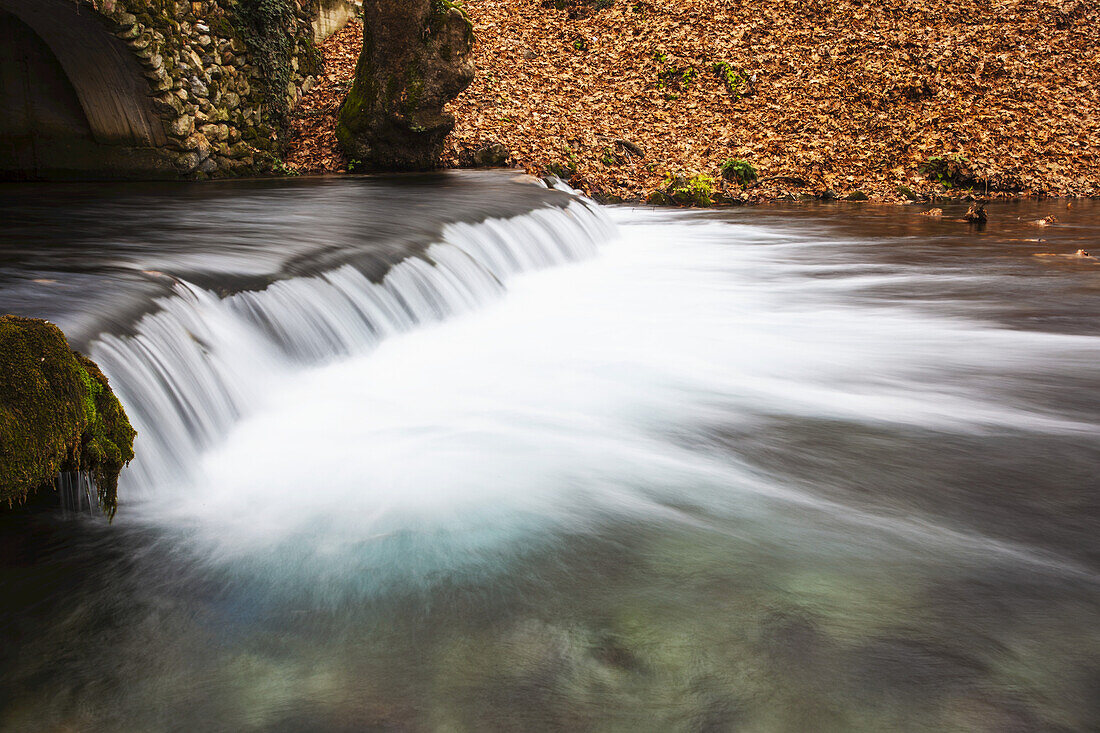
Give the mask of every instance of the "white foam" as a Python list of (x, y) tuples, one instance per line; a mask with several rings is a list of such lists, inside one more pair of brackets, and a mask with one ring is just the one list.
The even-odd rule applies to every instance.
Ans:
[[(352, 576), (427, 582), (438, 574), (491, 566), (559, 531), (585, 531), (614, 520), (694, 521), (691, 506), (713, 516), (735, 516), (797, 537), (776, 518), (776, 505), (795, 505), (939, 552), (945, 544), (1007, 553), (1005, 546), (915, 521), (885, 520), (798, 491), (752, 469), (733, 452), (699, 448), (711, 425), (752, 424), (763, 415), (795, 415), (963, 432), (1022, 430), (1096, 434), (1097, 426), (1005, 401), (969, 378), (994, 363), (1021, 370), (1055, 361), (1099, 364), (1100, 346), (1094, 338), (1002, 330), (984, 324), (837, 298), (834, 288), (798, 287), (773, 233), (724, 223), (687, 223), (675, 216), (619, 212), (619, 237), (591, 260), (557, 244), (596, 241), (596, 233), (564, 238), (536, 219), (452, 230), (448, 247), (431, 252), (438, 268), (416, 260), (394, 271), (382, 287), (368, 286), (347, 269), (307, 284), (296, 280), (262, 295), (266, 318), (278, 318), (279, 351), (236, 320), (217, 320), (240, 309), (195, 293), (187, 308), (204, 316), (194, 343), (209, 344), (205, 361), (172, 353), (200, 375), (216, 369), (223, 382), (244, 385), (213, 396), (164, 434), (215, 424), (224, 438), (206, 437), (185, 459), (201, 469), (188, 487), (122, 513), (189, 531), (188, 544), (218, 561), (273, 563), (302, 577)], [(117, 359), (106, 361), (132, 400), (130, 375)], [(137, 411), (144, 422), (171, 408), (165, 403)], [(242, 344), (252, 350), (246, 365), (231, 354)], [(888, 548), (890, 541), (869, 535), (856, 540)], [(330, 354), (348, 354), (343, 360), (310, 366)]]

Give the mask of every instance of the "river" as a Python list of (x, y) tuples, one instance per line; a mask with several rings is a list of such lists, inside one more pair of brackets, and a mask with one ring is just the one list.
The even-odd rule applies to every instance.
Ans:
[(169, 185), (0, 186), (0, 311), (50, 318), (104, 368), (139, 433), (113, 522), (83, 511), (35, 508), (0, 516), (0, 731), (1088, 731), (1100, 728), (1100, 259), (1057, 256), (1100, 246), (1100, 202), (1032, 201), (994, 203), (981, 230), (959, 220), (966, 204), (945, 204), (943, 219), (919, 215), (927, 207), (810, 202), (703, 212), (602, 206), (501, 173)]

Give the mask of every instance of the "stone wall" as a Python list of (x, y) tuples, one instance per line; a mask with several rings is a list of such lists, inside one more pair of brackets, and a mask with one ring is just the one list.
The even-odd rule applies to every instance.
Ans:
[(178, 172), (197, 176), (269, 171), (279, 165), (287, 114), (322, 69), (314, 44), (311, 11), (290, 0), (203, 0), (199, 2), (144, 2), (140, 0), (102, 0), (99, 11), (115, 24), (115, 35), (126, 41), (142, 64), (168, 137), (166, 151)]

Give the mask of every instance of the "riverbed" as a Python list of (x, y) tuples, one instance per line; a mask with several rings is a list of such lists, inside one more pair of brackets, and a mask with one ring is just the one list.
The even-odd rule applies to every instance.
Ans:
[(505, 174), (451, 174), (422, 177), (312, 179), (199, 185), (0, 186), (0, 311), (53, 319), (104, 368), (138, 430), (137, 459), (124, 473), (114, 522), (84, 511), (37, 508), (0, 517), (0, 729), (107, 731), (734, 731), (1090, 731), (1100, 725), (1100, 260), (1066, 255), (1100, 246), (1100, 203), (1057, 200), (994, 203), (982, 229), (960, 221), (966, 205), (945, 205), (942, 219), (920, 215), (928, 206), (803, 203), (709, 211), (606, 207)]

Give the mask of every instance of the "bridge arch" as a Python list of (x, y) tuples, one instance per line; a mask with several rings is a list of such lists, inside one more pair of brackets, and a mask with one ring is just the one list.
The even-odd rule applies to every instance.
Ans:
[(111, 31), (108, 20), (92, 9), (73, 0), (0, 0), (0, 178), (46, 178), (96, 176), (115, 177), (144, 177), (173, 172), (161, 150), (168, 141), (164, 125), (153, 104), (149, 82), (132, 50)]

